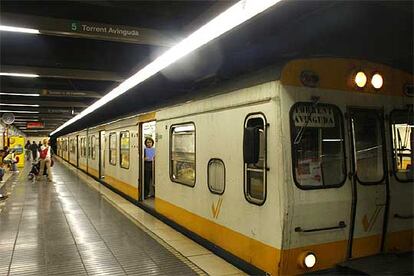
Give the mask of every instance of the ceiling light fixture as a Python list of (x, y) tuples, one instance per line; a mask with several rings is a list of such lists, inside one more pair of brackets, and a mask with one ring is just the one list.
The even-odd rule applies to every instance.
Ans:
[(26, 122), (39, 121), (39, 119), (21, 119), (17, 118), (16, 117), (15, 122), (23, 122), (21, 123)]
[(17, 27), (2, 25), (0, 25), (0, 31), (15, 32), (25, 33), (36, 34), (40, 34), (40, 31), (36, 29), (29, 28)]
[(9, 103), (11, 104), (7, 103), (0, 103), (0, 106), (8, 106), (23, 107), (38, 107), (41, 105), (33, 104), (15, 104)]
[(24, 96), (29, 97), (27, 96), (31, 97), (29, 96), (33, 97), (37, 97), (41, 95), (39, 94), (28, 94), (18, 93), (14, 93), (0, 92), (0, 95), (11, 96)]
[(41, 113), (38, 111), (32, 111), (16, 110), (0, 110), (0, 112), (2, 112), (7, 113), (5, 112), (14, 113)]
[(39, 77), (39, 75), (35, 74), (19, 73), (0, 72), (0, 76), (5, 76), (18, 77), (35, 78)]
[(281, 1), (282, 0), (242, 0), (237, 3), (216, 17), (183, 40), (168, 50), (160, 56), (133, 75), (124, 81), (122, 83), (93, 104), (55, 130), (50, 134), (52, 135), (63, 129), (111, 101), (162, 70), (183, 57), (230, 30), (257, 15)]

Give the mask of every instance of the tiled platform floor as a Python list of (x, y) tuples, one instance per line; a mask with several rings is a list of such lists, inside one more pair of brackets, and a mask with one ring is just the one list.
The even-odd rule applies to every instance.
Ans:
[(190, 263), (188, 265), (178, 258), (141, 229), (104, 199), (98, 192), (81, 181), (84, 181), (62, 164), (57, 161), (53, 169), (54, 183), (49, 183), (44, 180), (34, 182), (27, 179), (28, 168), (16, 175), (12, 176), (6, 184), (11, 191), (11, 195), (0, 212), (0, 275), (196, 275), (203, 272)]

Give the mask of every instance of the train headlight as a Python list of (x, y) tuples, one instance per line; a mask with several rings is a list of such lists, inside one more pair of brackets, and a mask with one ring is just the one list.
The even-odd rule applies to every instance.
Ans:
[(372, 78), (371, 81), (372, 86), (376, 89), (380, 89), (383, 85), (383, 78), (379, 73), (375, 73)]
[(298, 263), (300, 267), (306, 269), (310, 269), (314, 267), (316, 265), (317, 259), (315, 254), (309, 251), (305, 252), (302, 252), (298, 257)]
[(365, 87), (365, 86), (367, 82), (367, 77), (365, 73), (361, 71), (360, 71), (358, 72), (357, 72), (355, 76), (354, 81), (357, 86), (357, 87), (361, 88)]
[(316, 262), (316, 256), (312, 253), (307, 253), (304, 258), (304, 266), (307, 268), (311, 268), (315, 266)]

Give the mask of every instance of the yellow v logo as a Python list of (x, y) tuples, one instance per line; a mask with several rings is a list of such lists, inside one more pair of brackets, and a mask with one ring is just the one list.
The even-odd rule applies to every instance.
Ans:
[(223, 199), (221, 198), (220, 197), (216, 205), (213, 203), (215, 202), (213, 202), (211, 207), (213, 216), (213, 218), (218, 218), (220, 212)]

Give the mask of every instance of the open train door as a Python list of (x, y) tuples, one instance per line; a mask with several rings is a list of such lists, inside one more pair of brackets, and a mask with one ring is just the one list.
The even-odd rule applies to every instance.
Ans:
[(139, 200), (142, 201), (152, 207), (154, 203), (155, 191), (155, 155), (156, 141), (155, 137), (156, 133), (156, 128), (155, 113), (149, 113), (151, 114), (146, 114), (139, 117), (139, 160), (138, 164), (139, 168)]
[(384, 239), (386, 232), (386, 220), (388, 204), (388, 178), (386, 156), (384, 126), (383, 112), (379, 110), (369, 109), (349, 108), (348, 112), (350, 128), (350, 133), (352, 164), (351, 172), (352, 180), (352, 205), (350, 235), (348, 254), (349, 258), (355, 258), (372, 255), (379, 253), (383, 250)]

